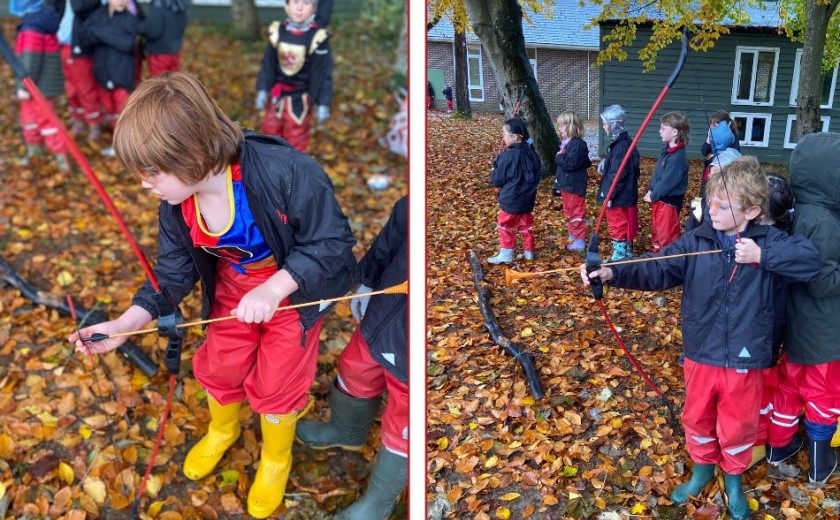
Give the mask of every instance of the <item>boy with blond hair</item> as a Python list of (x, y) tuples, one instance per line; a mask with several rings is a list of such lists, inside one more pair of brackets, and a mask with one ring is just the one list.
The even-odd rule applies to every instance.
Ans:
[[(307, 409), (307, 394), (316, 373), (319, 331), (328, 306), (321, 304), (274, 312), (279, 306), (314, 302), (346, 294), (352, 283), (356, 262), (352, 250), (355, 241), (325, 172), (309, 157), (297, 151), (282, 139), (244, 132), (220, 110), (199, 81), (186, 73), (165, 73), (160, 77), (143, 81), (126, 105), (114, 131), (114, 149), (125, 168), (140, 177), (143, 187), (160, 198), (158, 262), (154, 272), (175, 303), (180, 302), (200, 280), (202, 287), (202, 319), (236, 316), (236, 320), (217, 321), (208, 325), (206, 339), (193, 358), (193, 373), (207, 392), (211, 420), (206, 435), (191, 449), (184, 463), (184, 474), (194, 481), (208, 476), (240, 434), (239, 411), (245, 398), (261, 419), (262, 447), (258, 468), (246, 500), (249, 515), (265, 519), (281, 504), (292, 461), (291, 449), (297, 420)], [(96, 343), (84, 343), (80, 338), (96, 333), (112, 334), (137, 329), (159, 315), (149, 281), (134, 294), (131, 306), (117, 319), (81, 330), (68, 338), (81, 350), (102, 353), (116, 348), (127, 338), (115, 338)]]
[(688, 184), (688, 161), (685, 148), (688, 141), (689, 125), (687, 116), (680, 112), (669, 112), (661, 117), (659, 133), (664, 144), (647, 192), (643, 200), (651, 204), (651, 231), (653, 252), (657, 252), (680, 236), (679, 212), (682, 208)]
[(613, 286), (642, 290), (661, 290), (682, 285), (682, 329), (686, 394), (682, 417), (688, 452), (695, 465), (690, 480), (676, 487), (670, 498), (680, 505), (702, 491), (712, 476), (716, 465), (724, 472), (729, 515), (736, 520), (749, 518), (749, 509), (740, 478), (750, 462), (759, 422), (759, 411), (762, 392), (762, 369), (770, 366), (774, 356), (773, 344), (779, 333), (773, 321), (776, 307), (775, 289), (780, 282), (810, 282), (819, 274), (820, 254), (811, 241), (758, 222), (767, 205), (770, 184), (754, 157), (744, 157), (735, 161), (709, 180), (707, 190), (711, 218), (663, 249), (659, 255), (647, 254), (643, 257), (677, 256), (661, 260), (603, 267), (587, 273), (585, 265), (581, 266), (581, 275), (586, 286), (596, 277)]

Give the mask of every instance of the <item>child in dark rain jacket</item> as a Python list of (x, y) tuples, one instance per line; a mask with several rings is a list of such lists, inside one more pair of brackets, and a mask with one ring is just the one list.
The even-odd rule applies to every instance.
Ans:
[(657, 252), (663, 247), (679, 238), (681, 230), (679, 218), (688, 184), (688, 170), (689, 166), (685, 148), (688, 141), (689, 125), (687, 116), (680, 112), (671, 112), (661, 116), (659, 133), (664, 144), (644, 200), (651, 204), (651, 235), (653, 252)]
[(789, 289), (785, 343), (785, 354), (779, 369), (780, 380), (777, 393), (774, 397), (769, 438), (769, 464), (777, 465), (791, 457), (803, 447), (803, 441), (798, 434), (800, 417), (804, 413), (805, 432), (808, 440), (808, 476), (811, 483), (825, 483), (837, 467), (838, 457), (830, 445), (840, 416), (840, 265), (840, 166), (837, 161), (837, 151), (840, 144), (840, 133), (814, 133), (803, 136), (790, 156), (790, 181), (796, 200), (793, 227), (793, 235), (807, 237), (815, 242), (823, 256), (818, 278), (810, 283), (792, 284)]
[(386, 520), (407, 481), (408, 432), (407, 323), (407, 294), (382, 294), (366, 297), (361, 294), (384, 289), (405, 282), (407, 274), (407, 197), (402, 197), (394, 206), (390, 218), (358, 265), (362, 285), (357, 292), (360, 296), (351, 300), (351, 310), (359, 325), (339, 357), (336, 377), (329, 394), (330, 422), (302, 421), (297, 428), (297, 438), (315, 448), (342, 447), (356, 450), (366, 445), (370, 429), (380, 408), (383, 394), (387, 392), (387, 403), (382, 414), (381, 443), (365, 494), (348, 508), (335, 515), (335, 520)]
[(570, 243), (565, 247), (569, 250), (576, 251), (584, 250), (587, 231), (585, 218), (587, 175), (587, 170), (591, 165), (587, 143), (582, 139), (583, 133), (583, 125), (578, 115), (571, 111), (565, 111), (557, 116), (557, 125), (561, 139), (560, 149), (555, 156), (556, 174), (554, 194), (562, 197), (563, 210), (568, 221), (567, 225)]
[(638, 181), (640, 173), (640, 156), (635, 147), (608, 201), (606, 200), (610, 189), (618, 173), (618, 169), (628, 152), (632, 141), (626, 129), (626, 113), (620, 105), (611, 105), (601, 113), (602, 127), (604, 131), (611, 139), (606, 157), (598, 163), (598, 172), (602, 177), (596, 199), (597, 203), (606, 205), (605, 215), (608, 230), (612, 239), (613, 251), (609, 261), (614, 261), (633, 256), (633, 241), (638, 230)]
[(503, 126), (503, 140), (507, 148), (496, 157), (490, 177), (491, 184), (499, 189), (498, 200), (500, 208), (498, 214), (497, 227), (500, 245), (499, 254), (488, 258), (488, 262), (494, 264), (513, 262), (516, 240), (515, 231), (519, 231), (522, 237), (525, 260), (530, 260), (534, 258), (533, 210), (540, 178), (541, 163), (538, 155), (532, 145), (528, 143), (529, 135), (524, 121), (517, 119), (508, 119)]
[[(659, 256), (678, 255), (676, 258), (604, 267), (589, 273), (581, 265), (581, 275), (586, 285), (595, 277), (612, 286), (642, 290), (660, 290), (683, 285), (681, 308), (686, 395), (682, 416), (687, 449), (695, 465), (690, 480), (676, 487), (670, 498), (681, 505), (701, 492), (719, 464), (724, 473), (729, 515), (736, 520), (749, 518), (749, 508), (740, 477), (750, 462), (759, 422), (759, 410), (762, 392), (762, 370), (773, 363), (778, 332), (774, 326), (777, 298), (776, 287), (783, 282), (811, 282), (819, 275), (820, 255), (815, 245), (804, 237), (788, 234), (771, 226), (756, 223), (766, 207), (769, 189), (768, 181), (755, 157), (742, 157), (711, 178), (708, 184), (710, 219), (663, 249)], [(686, 256), (714, 250), (722, 252)]]

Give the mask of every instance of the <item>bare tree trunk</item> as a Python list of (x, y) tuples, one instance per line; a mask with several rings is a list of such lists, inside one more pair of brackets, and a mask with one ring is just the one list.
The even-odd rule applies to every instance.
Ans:
[(471, 106), (469, 101), (468, 82), (467, 46), (464, 29), (456, 26), (454, 33), (454, 48), (453, 46), (455, 61), (455, 91), (456, 111), (467, 117), (472, 117)]
[(407, 61), (408, 57), (407, 42), (407, 22), (408, 10), (405, 8), (402, 19), (402, 24), (398, 40), (398, 47), (395, 61), (392, 67), (392, 72), (393, 84), (397, 87), (407, 87)]
[(254, 0), (231, 0), (231, 18), (233, 27), (237, 36), (249, 39), (259, 39), (259, 24)]
[(799, 89), (797, 99), (797, 131), (800, 139), (807, 134), (821, 131), (820, 110), (823, 82), (822, 58), (825, 47), (827, 29), (829, 21), (838, 4), (838, 0), (833, 0), (828, 5), (816, 0), (806, 0), (806, 6), (804, 43), (800, 67)]
[(522, 28), (522, 11), (516, 0), (465, 0), (473, 30), (480, 40), (488, 56), (493, 74), (505, 105), (506, 115), (511, 115), (521, 88), (525, 93), (519, 112), (527, 124), (537, 150), (542, 160), (542, 175), (550, 175), (554, 173), (553, 161), (558, 146), (559, 140), (539, 89), (527, 56)]

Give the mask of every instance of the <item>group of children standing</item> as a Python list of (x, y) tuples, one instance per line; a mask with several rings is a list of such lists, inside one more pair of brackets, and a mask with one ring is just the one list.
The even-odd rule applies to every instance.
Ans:
[[(186, 2), (182, 0), (153, 0), (147, 17), (133, 0), (46, 0), (13, 0), (10, 11), (21, 18), (16, 37), (15, 51), (33, 81), (51, 105), (56, 97), (66, 90), (72, 121), (71, 131), (78, 136), (87, 131), (89, 141), (98, 141), (104, 124), (112, 127), (130, 93), (140, 81), (142, 51), (138, 43), (142, 38), (151, 76), (180, 69), (180, 53), (186, 22)], [(43, 109), (32, 100), (29, 92), (19, 83), (17, 96), (21, 103), (20, 119), (27, 151), (20, 165), (27, 165), (32, 158), (42, 155), (44, 143), (54, 156), (59, 168), (64, 171), (69, 169), (66, 145)], [(112, 155), (112, 149), (108, 147), (102, 150), (104, 155)]]
[[(633, 242), (639, 229), (638, 210), (638, 182), (641, 164), (638, 153), (634, 148), (616, 184), (616, 178), (632, 141), (625, 127), (626, 114), (618, 104), (606, 108), (601, 115), (603, 131), (612, 138), (605, 157), (599, 162), (598, 169), (601, 179), (596, 201), (606, 205), (607, 228), (612, 238), (611, 262), (633, 256)], [(689, 129), (687, 117), (679, 112), (669, 112), (660, 119), (660, 134), (664, 145), (643, 201), (651, 204), (652, 221), (651, 230), (653, 251), (658, 251), (678, 238), (681, 231), (679, 217), (688, 183), (688, 162), (685, 150)], [(587, 144), (583, 137), (583, 123), (576, 113), (566, 110), (557, 117), (557, 125), (561, 140), (558, 151), (555, 156), (556, 176), (553, 194), (562, 198), (563, 211), (568, 221), (568, 251), (584, 250), (587, 231), (585, 215), (588, 168), (592, 165)], [(508, 194), (506, 206), (513, 207), (512, 197), (517, 197), (517, 206), (533, 208), (539, 179), (540, 163), (526, 165), (531, 169), (521, 169), (519, 162), (507, 158), (523, 154), (506, 141), (508, 147), (496, 159), (490, 181), (501, 190), (498, 230), (501, 252), (488, 260), (492, 263), (508, 263), (513, 261), (512, 217), (501, 213), (511, 213), (502, 206), (501, 193)], [(531, 222), (530, 226), (520, 226), (526, 259), (533, 258), (533, 216), (517, 215), (516, 221)], [(513, 120), (505, 121), (505, 128), (509, 128)], [(505, 172), (496, 172), (502, 164)]]

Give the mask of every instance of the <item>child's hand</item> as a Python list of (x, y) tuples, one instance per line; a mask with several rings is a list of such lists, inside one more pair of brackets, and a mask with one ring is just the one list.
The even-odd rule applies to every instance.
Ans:
[(30, 93), (25, 89), (21, 88), (18, 88), (16, 94), (18, 100), (29, 100), (31, 97)]
[(735, 246), (735, 261), (738, 263), (755, 264), (759, 264), (761, 260), (761, 248), (752, 239), (746, 238), (740, 238)]
[(587, 272), (586, 264), (581, 264), (580, 268), (580, 272), (583, 284), (587, 287), (591, 285), (590, 279), (595, 278), (600, 278), (603, 283), (613, 278), (614, 275), (612, 270), (608, 267), (603, 267), (590, 273)]
[(88, 327), (72, 333), (67, 338), (69, 342), (74, 343), (77, 351), (87, 354), (103, 353), (108, 352), (117, 348), (127, 341), (128, 337), (126, 336), (108, 339), (98, 342), (82, 342), (80, 338), (85, 337), (89, 337), (95, 333), (100, 333), (108, 335), (124, 332), (133, 329), (120, 326), (119, 320), (113, 320)]
[(646, 202), (651, 203), (653, 202), (651, 196), (651, 191), (647, 191), (643, 199)]
[(244, 295), (235, 309), (231, 310), (231, 315), (235, 315), (238, 320), (245, 323), (262, 323), (271, 320), (283, 297), (283, 295), (275, 289), (269, 280), (254, 288)]

